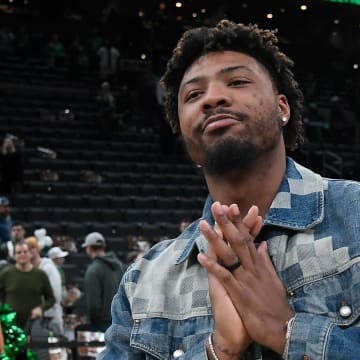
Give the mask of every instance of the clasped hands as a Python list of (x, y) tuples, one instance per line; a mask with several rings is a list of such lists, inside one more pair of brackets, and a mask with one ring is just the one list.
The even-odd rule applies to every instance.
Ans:
[(256, 206), (252, 206), (243, 219), (241, 215), (238, 206), (234, 204), (227, 206), (215, 201), (212, 205), (211, 210), (217, 225), (215, 230), (203, 219), (200, 223), (200, 229), (210, 244), (208, 254), (199, 253), (198, 258), (199, 263), (208, 270), (210, 298), (213, 310), (215, 326), (213, 336), (214, 347), (219, 359), (237, 359), (253, 341), (269, 348), (282, 355), (285, 345), (286, 323), (294, 314), (288, 302), (285, 289), (275, 270), (267, 251), (266, 242), (261, 242), (257, 249), (254, 240), (262, 228), (262, 219)]

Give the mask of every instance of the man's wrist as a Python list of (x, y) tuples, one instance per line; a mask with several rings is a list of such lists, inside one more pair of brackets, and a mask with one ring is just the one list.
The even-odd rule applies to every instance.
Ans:
[(293, 324), (295, 320), (295, 315), (287, 321), (286, 322), (286, 329), (285, 342), (284, 349), (282, 354), (282, 358), (287, 360), (290, 341), (291, 332), (293, 327)]
[(208, 355), (210, 360), (237, 360), (241, 358), (242, 352), (235, 352), (230, 350), (230, 348), (221, 346), (217, 343), (215, 342), (213, 338), (213, 334), (211, 333), (208, 338), (206, 342), (207, 355)]

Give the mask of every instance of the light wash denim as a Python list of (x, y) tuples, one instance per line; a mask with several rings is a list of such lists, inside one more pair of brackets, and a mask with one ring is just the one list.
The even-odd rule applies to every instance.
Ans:
[[(325, 179), (288, 158), (286, 172), (280, 188), (268, 212), (258, 240), (267, 240), (269, 253), (278, 274), (287, 290), (289, 303), (297, 314), (290, 333), (287, 360), (317, 359), (334, 360), (351, 360), (360, 359), (360, 330), (358, 321), (360, 310), (360, 184), (352, 181)], [(176, 359), (207, 360), (204, 344), (214, 325), (208, 290), (207, 272), (196, 261), (197, 252), (207, 250), (207, 241), (200, 233), (197, 220), (178, 238), (164, 241), (154, 246), (142, 259), (127, 270), (112, 304), (112, 324), (106, 333), (106, 349), (98, 358), (108, 360), (173, 359), (175, 354), (180, 355)], [(214, 224), (210, 209), (212, 201), (209, 195), (204, 205), (203, 216), (210, 224)], [(263, 360), (278, 359), (282, 357), (262, 348)], [(251, 359), (262, 358), (256, 354), (258, 347), (252, 346), (247, 355)]]

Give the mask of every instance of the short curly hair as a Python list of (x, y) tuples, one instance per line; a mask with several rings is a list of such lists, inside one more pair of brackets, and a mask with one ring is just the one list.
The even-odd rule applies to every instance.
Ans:
[(201, 27), (192, 29), (185, 32), (178, 42), (167, 65), (166, 70), (161, 80), (165, 93), (165, 113), (168, 121), (174, 133), (179, 133), (178, 102), (178, 95), (179, 87), (185, 72), (199, 57), (210, 52), (219, 51), (236, 51), (244, 53), (256, 59), (267, 69), (277, 90), (286, 96), (291, 110), (291, 115), (287, 125), (284, 129), (284, 138), (286, 149), (293, 151), (304, 141), (304, 133), (302, 120), (303, 104), (303, 94), (299, 87), (298, 83), (294, 78), (293, 70), (294, 62), (278, 48), (277, 30), (262, 30), (255, 24), (246, 25), (241, 23), (236, 23), (229, 20), (221, 20), (215, 27)]

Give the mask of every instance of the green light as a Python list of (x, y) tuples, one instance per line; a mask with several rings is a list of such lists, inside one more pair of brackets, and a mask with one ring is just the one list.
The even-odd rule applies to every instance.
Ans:
[(360, 0), (327, 0), (325, 1), (337, 3), (349, 4), (356, 5), (360, 6)]

